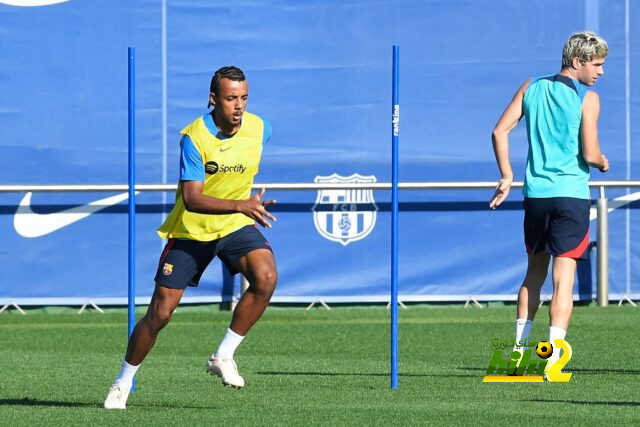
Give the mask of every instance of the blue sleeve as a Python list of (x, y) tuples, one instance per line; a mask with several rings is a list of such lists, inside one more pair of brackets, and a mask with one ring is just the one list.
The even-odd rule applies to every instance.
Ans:
[(587, 87), (579, 83), (579, 84), (576, 85), (577, 92), (581, 102), (583, 102), (586, 95), (589, 90)]
[(272, 134), (272, 127), (269, 121), (265, 120), (263, 120), (264, 127), (263, 134), (263, 139), (262, 143), (264, 144), (268, 141)]
[(184, 135), (180, 143), (181, 144), (180, 167), (180, 181), (205, 181), (205, 172), (203, 162), (200, 154), (190, 138), (186, 135)]

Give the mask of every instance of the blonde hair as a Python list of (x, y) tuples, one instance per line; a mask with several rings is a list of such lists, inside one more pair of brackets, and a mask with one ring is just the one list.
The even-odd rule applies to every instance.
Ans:
[(566, 42), (563, 48), (562, 61), (562, 68), (571, 68), (573, 59), (577, 57), (583, 64), (592, 60), (606, 57), (608, 53), (608, 46), (606, 41), (594, 32), (585, 31), (572, 34)]

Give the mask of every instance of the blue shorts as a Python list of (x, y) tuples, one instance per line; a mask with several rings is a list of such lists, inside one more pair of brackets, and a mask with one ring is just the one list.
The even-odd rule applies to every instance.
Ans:
[(529, 254), (545, 252), (553, 256), (566, 257), (577, 259), (586, 259), (589, 242), (589, 214), (591, 204), (590, 200), (566, 197), (555, 197), (551, 198), (525, 198), (524, 203), (525, 214), (524, 219), (524, 232), (526, 249)]
[(184, 289), (188, 286), (196, 287), (204, 271), (216, 255), (233, 275), (237, 273), (236, 263), (243, 256), (256, 249), (267, 249), (273, 253), (269, 243), (255, 225), (248, 225), (217, 240), (205, 242), (187, 239), (169, 239), (161, 255), (155, 277), (155, 281), (161, 286), (178, 289)]

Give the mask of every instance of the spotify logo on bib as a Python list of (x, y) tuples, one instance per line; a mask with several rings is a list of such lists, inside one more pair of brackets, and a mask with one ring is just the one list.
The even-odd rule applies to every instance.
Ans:
[(241, 164), (237, 164), (232, 166), (221, 164), (223, 165), (218, 165), (218, 163), (214, 161), (210, 161), (205, 164), (205, 172), (210, 175), (218, 173), (232, 173), (243, 174), (247, 169), (247, 167)]
[(215, 174), (218, 170), (219, 166), (218, 165), (215, 161), (210, 161), (205, 164), (205, 171), (206, 173), (211, 175)]

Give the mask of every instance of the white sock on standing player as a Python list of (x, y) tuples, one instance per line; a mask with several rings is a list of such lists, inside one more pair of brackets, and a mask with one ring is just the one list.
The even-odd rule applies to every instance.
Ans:
[(213, 355), (213, 356), (217, 358), (228, 359), (232, 359), (236, 350), (244, 338), (244, 337), (234, 332), (229, 328), (228, 328), (225, 335), (222, 340), (217, 350)]
[(566, 330), (559, 327), (550, 326), (549, 333), (549, 341), (552, 345), (554, 350), (552, 355), (549, 359), (549, 366), (560, 358), (560, 349), (557, 349), (555, 343), (555, 339), (564, 339), (566, 335)]
[(517, 319), (515, 325), (515, 343), (513, 351), (517, 351), (524, 352), (525, 348), (518, 348), (518, 342), (527, 340), (532, 329), (533, 324), (533, 320), (523, 319)]

